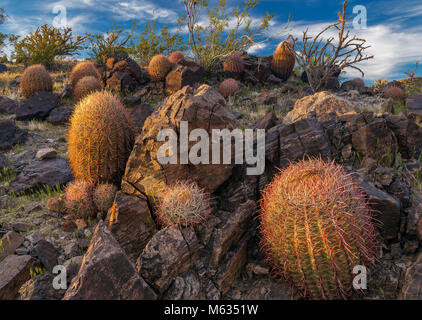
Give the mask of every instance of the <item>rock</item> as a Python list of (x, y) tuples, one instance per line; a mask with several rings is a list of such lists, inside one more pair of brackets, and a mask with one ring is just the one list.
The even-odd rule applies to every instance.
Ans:
[(422, 151), (422, 128), (412, 121), (403, 116), (393, 115), (389, 115), (386, 119), (387, 125), (393, 132), (397, 139), (399, 151), (403, 157), (407, 159), (414, 158), (418, 158)]
[(59, 185), (63, 185), (74, 179), (72, 173), (65, 159), (61, 158), (56, 158), (52, 159), (49, 159), (34, 161), (25, 167), (17, 177), (11, 184), (11, 190), (16, 193), (27, 192), (27, 191), (48, 186), (53, 187)]
[(87, 226), (87, 225), (84, 219), (76, 219), (75, 222), (76, 225), (78, 230), (82, 230), (86, 228)]
[(69, 282), (70, 284), (73, 279), (78, 273), (83, 261), (83, 256), (77, 256), (69, 259), (64, 262), (63, 266), (66, 268), (68, 284)]
[(412, 119), (422, 120), (422, 94), (414, 94), (406, 99), (406, 115)]
[(412, 265), (407, 271), (405, 277), (403, 288), (402, 287), (401, 299), (406, 300), (422, 300), (422, 253), (419, 254), (416, 260)]
[(281, 84), (282, 80), (272, 75), (271, 66), (272, 56), (265, 57), (261, 57), (245, 54), (243, 54), (243, 59), (245, 67), (245, 75), (244, 80), (249, 83), (266, 82), (276, 84)]
[(106, 221), (108, 225), (111, 229), (114, 236), (120, 245), (132, 261), (136, 261), (150, 239), (156, 232), (155, 224), (151, 217), (151, 214), (146, 200), (119, 192), (115, 195), (115, 211), (110, 210)]
[(269, 76), (268, 77), (266, 81), (268, 82), (268, 83), (276, 85), (280, 85), (283, 81), (279, 78), (272, 74)]
[(1, 153), (0, 154), (0, 174), (4, 169), (8, 168), (9, 164), (8, 160), (7, 160), (6, 156)]
[(381, 223), (381, 234), (385, 240), (391, 240), (396, 239), (399, 231), (400, 215), (400, 203), (397, 199), (385, 192), (381, 190), (376, 188), (367, 182), (363, 180), (360, 184), (360, 186), (367, 196), (370, 205), (375, 212), (376, 217)]
[(127, 65), (127, 69), (131, 74), (138, 82), (141, 86), (149, 81), (149, 77), (147, 71), (139, 66), (137, 62), (132, 59), (128, 57), (124, 59)]
[(49, 242), (45, 240), (40, 240), (37, 244), (34, 249), (34, 252), (36, 256), (41, 262), (48, 271), (52, 272), (53, 268), (57, 265), (57, 259), (59, 255), (59, 254), (55, 247)]
[(23, 238), (17, 233), (13, 231), (10, 231), (3, 235), (0, 242), (0, 262), (6, 258), (7, 256), (12, 255), (14, 254), (16, 249), (23, 243)]
[(30, 279), (30, 270), (38, 266), (38, 262), (32, 257), (28, 255), (16, 256), (18, 255), (8, 255), (4, 260), (0, 262), (0, 300), (11, 300), (15, 299), (21, 286)]
[(62, 248), (63, 248), (65, 257), (69, 259), (79, 255), (80, 254), (79, 247), (76, 240), (72, 240), (63, 245)]
[(283, 120), (286, 123), (292, 123), (310, 116), (315, 115), (319, 116), (319, 115), (332, 113), (338, 115), (338, 116), (349, 113), (355, 113), (360, 111), (349, 104), (346, 100), (326, 91), (322, 91), (315, 94), (311, 96), (307, 96), (297, 101), (296, 102), (293, 110), (289, 112)]
[(57, 290), (53, 287), (53, 281), (55, 276), (49, 273), (43, 273), (25, 282), (19, 290), (19, 300), (61, 300), (66, 290), (61, 289)]
[(166, 77), (166, 89), (168, 93), (172, 94), (183, 88), (185, 86), (193, 86), (197, 84), (203, 82), (204, 72), (203, 68), (199, 65), (192, 61), (184, 61), (180, 64), (178, 64), (170, 71)]
[(20, 144), (25, 142), (28, 136), (28, 131), (25, 129), (21, 129), (17, 126), (13, 120), (5, 119), (0, 119), (0, 150), (6, 150), (17, 144)]
[(38, 242), (44, 238), (43, 235), (40, 230), (34, 230), (25, 236), (25, 240), (27, 240), (29, 241), (31, 245), (35, 246)]
[(66, 214), (66, 208), (65, 201), (63, 195), (57, 195), (50, 198), (48, 199), (46, 205), (47, 209), (51, 211), (63, 214)]
[(241, 300), (291, 300), (295, 296), (292, 293), (293, 289), (286, 283), (281, 281), (277, 281), (268, 276), (263, 278), (254, 279), (251, 281), (238, 281), (232, 286), (241, 290), (240, 296), (232, 297)]
[(74, 108), (73, 106), (64, 105), (53, 109), (46, 120), (50, 123), (54, 125), (61, 125), (67, 123), (71, 116), (73, 112)]
[[(188, 121), (188, 134), (193, 130), (199, 128), (205, 129), (211, 137), (213, 129), (226, 129), (231, 130), (238, 128), (239, 124), (232, 114), (225, 106), (225, 100), (216, 90), (207, 85), (203, 85), (197, 90), (187, 86), (166, 99), (145, 122), (142, 135), (137, 137), (134, 148), (128, 161), (125, 175), (122, 182), (122, 191), (126, 193), (141, 196), (155, 196), (163, 189), (166, 184), (170, 185), (179, 180), (184, 180), (188, 179), (197, 182), (199, 186), (210, 192), (214, 191), (230, 177), (234, 163), (229, 165), (207, 164), (192, 165), (188, 164), (169, 164), (161, 165), (157, 160), (157, 149), (164, 143), (156, 141), (158, 133), (164, 128), (172, 128), (179, 132), (180, 128), (180, 121)], [(189, 142), (189, 145), (182, 145), (188, 151), (197, 142)], [(212, 146), (210, 142), (210, 156), (212, 153)], [(180, 154), (180, 149), (176, 152)]]
[(273, 112), (268, 112), (264, 117), (258, 124), (257, 127), (259, 129), (263, 129), (268, 130), (270, 129), (279, 123), (279, 121)]
[(8, 69), (6, 65), (1, 63), (0, 64), (0, 74), (8, 71)]
[(33, 224), (29, 223), (20, 222), (16, 222), (11, 224), (12, 229), (19, 233), (25, 233), (34, 228), (35, 227)]
[(408, 208), (410, 203), (410, 194), (411, 192), (409, 188), (405, 182), (397, 179), (397, 180), (392, 183), (388, 188), (387, 191), (392, 195), (398, 199), (402, 205), (403, 208)]
[(410, 208), (408, 209), (408, 213), (406, 223), (406, 234), (414, 238), (418, 236), (418, 223), (419, 225), (421, 218), (422, 220), (422, 196), (418, 194), (411, 194), (410, 199)]
[(138, 86), (138, 82), (133, 78), (129, 70), (125, 70), (123, 71), (119, 71), (113, 72), (112, 76), (107, 79), (107, 86), (111, 91), (128, 93), (129, 92), (133, 92)]
[(255, 105), (273, 105), (277, 104), (278, 98), (278, 96), (276, 92), (262, 92), (261, 94), (252, 100), (252, 103)]
[(66, 222), (65, 223), (62, 228), (63, 231), (66, 232), (73, 233), (77, 228), (77, 227), (74, 221), (70, 220)]
[(131, 116), (136, 126), (137, 130), (139, 134), (142, 133), (142, 130), (146, 119), (152, 114), (153, 110), (153, 108), (149, 105), (145, 103), (142, 103), (130, 108), (128, 108), (128, 109)]
[(162, 298), (165, 300), (197, 300), (200, 295), (201, 285), (197, 275), (193, 272), (189, 271), (184, 274), (175, 278), (171, 285)]
[(381, 260), (371, 269), (368, 275), (368, 281), (367, 285), (370, 296), (375, 296), (375, 299), (384, 300), (396, 300), (401, 282), (402, 272), (393, 262), (389, 261)]
[(67, 99), (72, 97), (73, 95), (73, 90), (71, 85), (70, 84), (66, 84), (60, 94), (60, 99)]
[(156, 298), (155, 294), (152, 290), (138, 274), (135, 267), (126, 255), (104, 223), (100, 221), (96, 228), (87, 252), (84, 257), (82, 264), (78, 273), (65, 293), (63, 300), (152, 300)]
[(10, 115), (15, 113), (18, 107), (18, 103), (16, 101), (6, 97), (2, 96), (0, 96), (0, 114)]
[(168, 288), (175, 278), (188, 270), (195, 262), (200, 246), (194, 231), (189, 228), (185, 229), (181, 229), (177, 226), (173, 226), (161, 230), (154, 235), (140, 256), (137, 261), (137, 267), (139, 272), (146, 281), (157, 291), (159, 295), (163, 294)]
[(16, 119), (21, 121), (26, 120), (34, 120), (32, 119), (41, 120), (45, 120), (49, 115), (52, 110), (58, 106), (60, 102), (60, 98), (58, 94), (47, 92), (37, 92), (27, 99), (22, 101), (19, 106), (16, 112)]
[(57, 155), (57, 151), (53, 148), (43, 148), (37, 151), (35, 158), (37, 160), (41, 160), (55, 158)]

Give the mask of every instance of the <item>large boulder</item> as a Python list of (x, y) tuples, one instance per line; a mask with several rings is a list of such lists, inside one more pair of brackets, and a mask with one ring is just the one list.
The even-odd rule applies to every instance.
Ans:
[(47, 119), (46, 120), (50, 123), (54, 125), (59, 125), (67, 123), (71, 116), (73, 112), (74, 108), (73, 106), (65, 105), (56, 108), (51, 111)]
[(62, 289), (57, 290), (53, 286), (53, 282), (55, 276), (50, 273), (43, 273), (25, 282), (19, 290), (19, 300), (60, 300), (63, 296), (66, 290)]
[(60, 98), (58, 94), (47, 92), (37, 92), (27, 99), (22, 101), (16, 111), (16, 120), (45, 120), (49, 115), (52, 110), (58, 106), (60, 102)]
[(7, 119), (0, 119), (0, 150), (5, 150), (9, 149), (16, 144), (20, 144), (25, 142), (28, 136), (28, 131), (25, 129), (21, 129), (17, 126), (13, 120)]
[[(239, 125), (233, 114), (225, 107), (225, 100), (216, 90), (207, 85), (203, 85), (196, 90), (188, 86), (169, 97), (154, 112), (145, 122), (142, 134), (137, 137), (134, 148), (129, 158), (122, 184), (122, 191), (129, 194), (153, 196), (157, 196), (163, 189), (165, 185), (172, 184), (179, 180), (193, 180), (208, 191), (213, 192), (230, 177), (234, 164), (211, 164), (200, 164), (196, 165), (180, 164), (180, 147), (176, 152), (178, 156), (178, 164), (160, 164), (157, 158), (158, 149), (164, 142), (157, 141), (158, 134), (163, 129), (172, 129), (180, 136), (180, 121), (188, 122), (188, 135), (195, 129), (205, 129), (211, 138), (213, 129), (225, 129), (232, 130), (238, 127)], [(187, 153), (196, 142), (177, 141)], [(210, 155), (212, 155), (212, 146), (210, 142)], [(223, 153), (221, 148), (220, 156)]]
[(292, 123), (302, 119), (307, 118), (314, 115), (318, 116), (332, 113), (338, 115), (338, 116), (343, 114), (360, 112), (357, 108), (348, 103), (348, 101), (327, 91), (323, 91), (315, 94), (311, 96), (307, 96), (297, 101), (296, 102), (293, 110), (288, 113), (284, 119), (284, 123)]
[(182, 64), (177, 64), (170, 72), (166, 77), (166, 89), (168, 93), (174, 93), (181, 89), (185, 86), (190, 85), (188, 86), (193, 86), (198, 83), (202, 82), (204, 74), (204, 71), (202, 67), (194, 62), (190, 61), (183, 61)]
[(95, 230), (90, 245), (85, 255), (81, 266), (78, 275), (73, 279), (71, 284), (67, 290), (63, 300), (152, 300), (156, 298), (155, 294), (152, 290), (139, 275), (134, 265), (129, 259), (104, 223), (100, 221)]
[(136, 196), (125, 194), (121, 192), (118, 192), (115, 197), (115, 208), (110, 210), (106, 220), (111, 229), (114, 236), (131, 260), (136, 261), (140, 254), (156, 231), (155, 223), (152, 219), (147, 201)]
[(3, 236), (0, 241), (0, 262), (9, 255), (13, 255), (14, 254), (16, 249), (23, 243), (24, 239), (17, 233), (13, 231), (9, 231), (4, 235)]
[(2, 96), (0, 96), (0, 114), (4, 114), (8, 115), (13, 114), (15, 113), (18, 107), (18, 103), (16, 101), (6, 97)]

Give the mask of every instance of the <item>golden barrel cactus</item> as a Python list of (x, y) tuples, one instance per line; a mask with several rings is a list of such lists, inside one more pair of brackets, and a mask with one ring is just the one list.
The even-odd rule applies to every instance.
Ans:
[(79, 80), (76, 85), (73, 91), (75, 97), (78, 101), (86, 96), (91, 93), (102, 90), (102, 86), (100, 82), (97, 77), (92, 76), (88, 76)]
[(135, 134), (134, 125), (129, 114), (118, 98), (109, 92), (95, 92), (82, 99), (76, 106), (73, 114), (70, 120), (70, 126), (68, 132), (68, 149), (71, 167), (73, 171), (75, 178), (91, 182), (95, 184), (102, 183), (113, 183), (120, 186), (122, 176), (124, 172), (127, 160), (133, 147)]
[(227, 99), (230, 96), (232, 96), (236, 94), (240, 91), (240, 88), (238, 82), (234, 79), (230, 78), (225, 80), (220, 84), (218, 92), (225, 98)]
[(163, 81), (172, 68), (172, 64), (169, 61), (165, 56), (160, 54), (153, 57), (150, 62), (148, 66), (148, 73), (152, 81), (159, 82), (159, 81)]
[(315, 160), (303, 161), (291, 165), (279, 173), (263, 192), (263, 198), (261, 202), (260, 225), (262, 236), (262, 244), (268, 260), (274, 268), (275, 273), (294, 285), (305, 298), (318, 299), (345, 299), (351, 296), (353, 279), (356, 275), (352, 272), (355, 266), (362, 265), (369, 267), (376, 261), (376, 254), (378, 247), (373, 216), (365, 196), (351, 177), (338, 165), (315, 158)]
[(287, 41), (282, 41), (277, 47), (273, 55), (272, 62), (272, 70), (274, 74), (284, 80), (287, 80), (291, 75), (293, 71), (295, 64), (295, 59), (294, 44)]
[(77, 64), (77, 65), (72, 68), (70, 79), (71, 85), (73, 89), (75, 88), (78, 81), (85, 77), (90, 76), (96, 77), (100, 82), (101, 80), (101, 76), (99, 72), (93, 63), (89, 61), (82, 61)]
[(51, 77), (49, 73), (43, 65), (37, 64), (39, 65), (34, 65), (27, 67), (21, 77), (20, 82), (20, 89), (24, 97), (28, 98), (35, 93), (43, 91), (52, 92), (53, 88), (53, 82)]

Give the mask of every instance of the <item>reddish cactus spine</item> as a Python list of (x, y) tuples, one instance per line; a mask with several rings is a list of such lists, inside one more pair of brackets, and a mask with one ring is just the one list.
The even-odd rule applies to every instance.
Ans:
[(34, 93), (43, 91), (52, 92), (53, 88), (53, 82), (51, 77), (49, 73), (43, 65), (32, 65), (25, 69), (25, 70), (21, 77), (20, 84), (20, 89), (24, 97), (28, 98), (34, 94)]

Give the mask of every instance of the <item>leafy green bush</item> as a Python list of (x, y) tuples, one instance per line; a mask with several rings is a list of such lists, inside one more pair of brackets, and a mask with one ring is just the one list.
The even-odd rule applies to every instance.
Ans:
[(134, 21), (132, 31), (136, 32), (136, 33), (131, 42), (131, 46), (129, 49), (129, 53), (143, 66), (147, 66), (151, 59), (153, 57), (159, 54), (168, 55), (174, 51), (182, 51), (186, 50), (186, 45), (185, 45), (182, 37), (179, 32), (172, 34), (169, 30), (167, 25), (163, 26), (159, 33), (156, 32), (156, 21), (149, 21), (149, 23), (144, 25), (144, 29), (141, 33), (138, 27)]
[(118, 60), (128, 57), (128, 53), (126, 47), (132, 37), (133, 32), (124, 32), (123, 28), (114, 27), (114, 29), (108, 31), (104, 34), (100, 33), (96, 34), (87, 34), (89, 43), (90, 56), (97, 64), (101, 65), (105, 65), (108, 58), (115, 58)]
[(65, 28), (62, 30), (46, 24), (44, 26), (38, 27), (34, 33), (29, 34), (21, 40), (17, 41), (14, 46), (14, 54), (13, 56), (17, 63), (22, 63), (26, 66), (34, 64), (42, 64), (47, 67), (51, 67), (56, 58), (60, 58), (72, 55), (85, 48), (81, 45), (86, 41), (86, 36), (78, 36), (74, 39), (71, 28)]
[[(264, 41), (263, 31), (268, 30), (270, 20), (274, 17), (268, 13), (262, 18), (259, 24), (252, 25), (251, 10), (259, 4), (260, 0), (248, 0), (243, 3), (243, 8), (238, 7), (234, 10), (230, 12), (226, 5), (226, 0), (220, 0), (218, 6), (212, 9), (208, 8), (207, 0), (183, 0), (187, 16), (179, 18), (179, 25), (186, 23), (189, 33), (189, 46), (195, 58), (205, 69), (209, 70), (218, 65), (224, 57), (228, 56), (235, 52), (246, 51), (261, 40)], [(205, 26), (199, 23), (203, 9), (207, 11), (209, 23)], [(234, 27), (230, 28), (233, 23)]]

